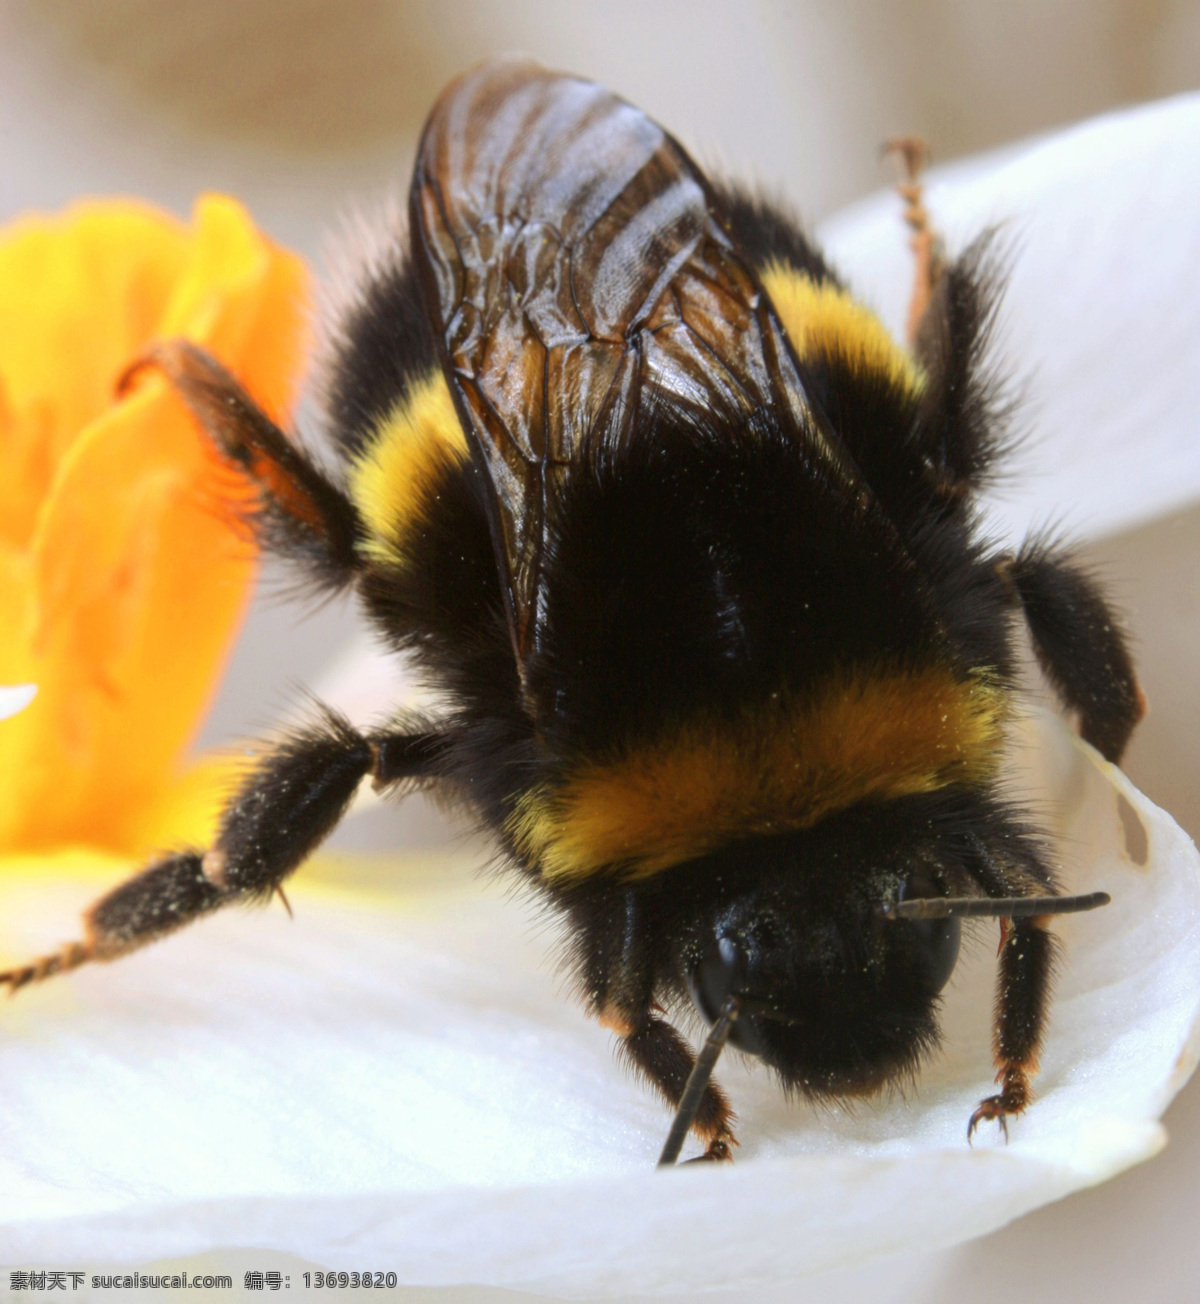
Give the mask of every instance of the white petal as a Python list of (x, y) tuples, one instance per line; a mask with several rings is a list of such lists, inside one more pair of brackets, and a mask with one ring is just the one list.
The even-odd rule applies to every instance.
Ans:
[[(1200, 114), (1200, 95), (1193, 94), (1106, 116), (997, 155), (929, 174), (926, 204), (954, 253), (989, 226), (999, 224), (1011, 252), (1012, 277), (1000, 317), (1000, 355), (1028, 398), (1022, 412), (1031, 434), (1008, 467), (1015, 477), (992, 518), (999, 532), (1018, 539), (1033, 525), (1055, 521), (1079, 537), (1114, 532), (1186, 504), (1200, 495)], [(830, 221), (821, 232), (823, 242), (856, 291), (874, 304), (898, 335), (902, 330), (912, 269), (897, 197), (880, 194)]]
[[(135, 1262), (235, 1246), (282, 1249), (334, 1268), (390, 1267), (403, 1283), (486, 1283), (562, 1293), (643, 1293), (785, 1279), (917, 1245), (930, 1249), (967, 1239), (1150, 1156), (1164, 1143), (1158, 1117), (1195, 1064), (1200, 991), (1200, 857), (1179, 828), (1053, 718), (1040, 719), (1027, 760), (1064, 854), (1070, 887), (1109, 890), (1111, 907), (1060, 921), (1068, 952), (1033, 1106), (1004, 1146), (991, 1133), (968, 1149), (965, 1121), (992, 1081), (988, 1041), (995, 936), (986, 930), (951, 986), (945, 1051), (923, 1073), (917, 1097), (819, 1113), (783, 1101), (765, 1074), (730, 1062), (721, 1071), (740, 1116), (741, 1150), (733, 1167), (652, 1170), (669, 1119), (660, 1105), (614, 1064), (610, 1037), (565, 1000), (548, 962), (554, 940), (530, 909), (439, 859), (377, 895), (336, 893), (309, 875), (292, 889), (295, 923), (281, 909), (221, 916), (125, 961), (32, 989), (4, 1007), (0, 1057), (6, 1125), (0, 1156), (0, 1221), (10, 1262)], [(73, 889), (51, 911), (44, 889), (4, 901), (5, 950), (45, 944), (62, 934)]]
[(35, 698), (38, 690), (36, 684), (24, 684), (15, 686), (0, 686), (0, 719), (4, 719), (18, 713), (26, 708)]

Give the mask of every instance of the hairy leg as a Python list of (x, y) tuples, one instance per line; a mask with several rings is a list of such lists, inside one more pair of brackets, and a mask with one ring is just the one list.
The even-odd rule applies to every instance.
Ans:
[[(591, 1013), (620, 1038), (619, 1057), (638, 1072), (672, 1109), (677, 1109), (697, 1058), (683, 1037), (661, 1016), (654, 995), (658, 929), (636, 889), (615, 893), (608, 884), (586, 888), (573, 903), (576, 927), (584, 940), (580, 970)], [(728, 1160), (736, 1143), (731, 1129), (735, 1120), (724, 1092), (710, 1079), (691, 1128), (706, 1145), (705, 1158)]]
[(994, 1055), (1000, 1092), (983, 1100), (970, 1118), (967, 1134), (969, 1141), (980, 1121), (996, 1120), (1007, 1138), (1007, 1116), (1022, 1113), (1031, 1099), (1030, 1082), (1038, 1067), (1037, 1060), (1058, 944), (1052, 934), (1043, 926), (1044, 920), (1035, 918), (1004, 922), (1000, 947), (994, 1040)]
[(886, 151), (900, 156), (904, 169), (904, 178), (897, 188), (905, 203), (904, 220), (911, 232), (910, 245), (915, 257), (914, 281), (906, 323), (906, 335), (910, 348), (916, 343), (919, 327), (924, 317), (943, 267), (944, 258), (941, 239), (930, 225), (928, 212), (924, 206), (921, 178), (928, 152), (925, 143), (917, 137), (900, 137), (887, 142)]
[(1146, 703), (1137, 681), (1124, 630), (1092, 577), (1068, 559), (1037, 543), (1027, 546), (1003, 571), (1021, 600), (1039, 664), (1065, 706), (1079, 713), (1081, 736), (1112, 762), (1119, 761), (1135, 726), (1145, 715)]
[(274, 424), (233, 376), (211, 355), (184, 340), (157, 344), (127, 371), (121, 382), (122, 391), (129, 388), (143, 371), (152, 368), (161, 372), (179, 394), (223, 458), (245, 476), (255, 494), (247, 516), (258, 544), (303, 567), (310, 578), (326, 589), (338, 589), (353, 581), (361, 565), (356, 546), (362, 531), (356, 510), (342, 488), (322, 470), (306, 450)]
[[(667, 1021), (646, 1012), (636, 1021), (620, 1025), (610, 1018), (604, 1021), (622, 1034), (620, 1051), (623, 1059), (640, 1073), (673, 1110), (678, 1107), (695, 1062), (695, 1055), (683, 1037)], [(706, 1145), (704, 1158), (708, 1160), (731, 1160), (733, 1148), (737, 1143), (733, 1133), (735, 1118), (725, 1094), (716, 1083), (709, 1080), (691, 1128)]]
[(84, 915), (84, 937), (55, 952), (0, 974), (0, 982), (13, 990), (92, 961), (109, 961), (159, 938), (228, 903), (269, 897), (327, 836), (344, 813), (362, 779), (370, 773), (379, 786), (429, 775), (442, 742), (439, 734), (361, 734), (333, 712), (326, 712), (320, 721), (295, 732), (261, 759), (225, 808), (214, 844), (207, 852), (187, 851), (167, 854), (96, 902)]

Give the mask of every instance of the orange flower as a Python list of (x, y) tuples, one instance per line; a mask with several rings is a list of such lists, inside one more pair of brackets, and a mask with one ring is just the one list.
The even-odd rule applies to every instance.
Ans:
[(289, 401), (304, 340), (306, 273), (299, 259), (272, 246), (230, 198), (206, 197), (198, 203), (190, 227), (144, 205), (125, 201), (81, 203), (60, 217), (21, 219), (0, 237), (0, 684), (37, 683), (37, 699), (0, 729), (0, 862), (75, 846), (89, 849), (111, 869), (112, 858), (139, 860), (161, 846), (207, 840), (219, 794), (210, 763), (188, 767), (184, 758), (246, 603), (254, 568), (252, 550), (230, 527), (230, 475), (162, 379), (144, 379), (123, 399), (116, 396), (117, 379), (152, 341), (181, 335), (199, 343), (227, 363), (270, 409)]

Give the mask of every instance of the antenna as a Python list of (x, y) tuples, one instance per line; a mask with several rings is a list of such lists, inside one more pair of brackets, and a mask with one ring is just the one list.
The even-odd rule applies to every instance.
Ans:
[(876, 913), (886, 920), (913, 920), (988, 916), (993, 917), (1020, 918), (1087, 911), (1109, 904), (1112, 898), (1106, 892), (1099, 891), (1075, 896), (1037, 896), (998, 898), (948, 897), (914, 898), (881, 906)]

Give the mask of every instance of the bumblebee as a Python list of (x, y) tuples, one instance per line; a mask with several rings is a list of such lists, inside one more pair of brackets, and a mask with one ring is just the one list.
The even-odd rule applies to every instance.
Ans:
[[(1049, 917), (1107, 899), (1059, 896), (1043, 838), (1000, 788), (1001, 738), (1017, 697), (1014, 637), (1022, 615), (1044, 672), (1088, 740), (1115, 762), (1144, 709), (1122, 628), (1089, 575), (1043, 539), (1003, 553), (979, 538), (973, 502), (1003, 453), (1003, 406), (983, 359), (997, 291), (987, 237), (949, 261), (928, 227), (914, 174), (905, 193), (918, 260), (908, 343), (897, 344), (780, 206), (707, 177), (658, 124), (597, 84), (506, 60), (470, 70), (440, 96), (420, 141), (404, 229), (368, 268), (330, 346), (323, 417), (342, 462), (334, 474), (270, 420), (219, 362), (186, 342), (164, 342), (138, 363), (164, 372), (216, 446), (252, 487), (255, 535), (323, 591), (355, 587), (369, 621), (439, 691), (440, 714), (363, 732), (329, 711), (268, 749), (226, 806), (212, 848), (170, 852), (90, 907), (82, 940), (0, 976), (11, 988), (131, 951), (225, 905), (270, 897), (333, 828), (366, 777), (382, 790), (424, 782), (465, 805), (564, 920), (586, 1009), (619, 1037), (623, 1056), (678, 1113), (662, 1160), (673, 1163), (689, 1129), (716, 1160), (735, 1146), (731, 1105), (709, 1074), (725, 1040), (766, 1063), (786, 1090), (815, 1100), (861, 1095), (911, 1076), (938, 1043), (938, 998), (956, 963), (962, 915), (988, 914), (1002, 921), (994, 1042), (999, 1091), (981, 1102), (967, 1127), (1021, 1113), (1029, 1101), (1056, 952)], [(671, 1022), (691, 1001), (713, 1029), (698, 1059)]]

